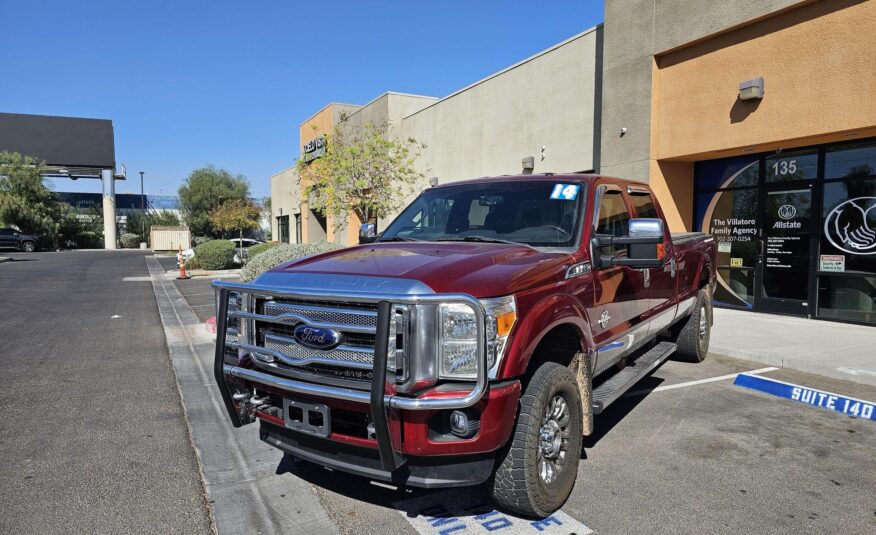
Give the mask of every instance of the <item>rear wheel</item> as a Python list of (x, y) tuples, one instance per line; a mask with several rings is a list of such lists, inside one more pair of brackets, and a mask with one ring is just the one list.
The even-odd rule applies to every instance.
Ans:
[(569, 497), (576, 479), (582, 441), (582, 405), (575, 377), (568, 367), (548, 361), (537, 369), (521, 398), (518, 417), (512, 440), (488, 485), (488, 489), (496, 503), (514, 512), (531, 517), (546, 517), (558, 510)]
[(708, 352), (712, 319), (711, 295), (707, 288), (703, 288), (698, 293), (692, 313), (676, 329), (675, 341), (677, 348), (675, 355), (677, 359), (690, 362), (700, 362), (704, 360)]
[(27, 241), (22, 244), (22, 250), (25, 252), (29, 252), (27, 253), (33, 252), (36, 250), (36, 246), (34, 242)]

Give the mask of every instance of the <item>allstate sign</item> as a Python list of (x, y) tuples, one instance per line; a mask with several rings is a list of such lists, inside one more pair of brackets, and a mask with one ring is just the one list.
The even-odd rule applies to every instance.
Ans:
[(825, 219), (824, 228), (824, 235), (834, 247), (849, 254), (866, 255), (876, 254), (876, 197), (858, 197), (842, 202), (831, 210)]

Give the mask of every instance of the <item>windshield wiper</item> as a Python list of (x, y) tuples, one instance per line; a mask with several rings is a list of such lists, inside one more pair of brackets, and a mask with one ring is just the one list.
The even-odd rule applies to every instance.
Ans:
[(386, 238), (381, 238), (378, 242), (401, 242), (422, 241), (417, 239), (409, 237), (396, 235), (392, 237)]
[(475, 235), (471, 235), (458, 238), (442, 238), (436, 241), (457, 241), (474, 242), (495, 243), (499, 243), (517, 245), (522, 245), (526, 246), (526, 244), (521, 243), (512, 241)]

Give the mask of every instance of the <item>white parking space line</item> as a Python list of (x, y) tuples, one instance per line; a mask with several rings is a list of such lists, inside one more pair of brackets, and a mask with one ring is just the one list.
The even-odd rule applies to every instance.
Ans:
[(150, 276), (127, 276), (129, 277), (124, 277), (122, 278), (122, 282), (151, 282), (151, 279), (152, 280)]
[(623, 398), (647, 394), (653, 392), (664, 391), (721, 381), (735, 379), (741, 373), (753, 375), (765, 373), (779, 369), (775, 367), (767, 367), (749, 371), (730, 374), (708, 378), (658, 387), (651, 389), (641, 389), (628, 392), (621, 396)]
[(504, 535), (530, 534), (583, 535), (594, 533), (588, 527), (565, 512), (559, 511), (544, 519), (538, 520), (521, 518), (505, 512), (497, 511), (481, 492), (468, 488), (460, 488), (422, 496), (398, 502), (393, 504), (418, 533), (425, 535), (460, 535), (480, 533), (498, 533)]

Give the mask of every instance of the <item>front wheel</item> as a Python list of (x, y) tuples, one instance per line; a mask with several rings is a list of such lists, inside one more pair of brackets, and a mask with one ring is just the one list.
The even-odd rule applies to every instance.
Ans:
[(22, 245), (22, 250), (29, 253), (33, 252), (36, 250), (36, 246), (34, 242), (33, 242), (27, 241), (29, 242), (24, 242)]
[(582, 404), (576, 380), (570, 369), (557, 363), (547, 362), (539, 367), (529, 382), (521, 399), (517, 421), (512, 439), (488, 485), (488, 489), (496, 503), (514, 512), (531, 517), (547, 517), (559, 509), (568, 498), (575, 484), (582, 443)]

